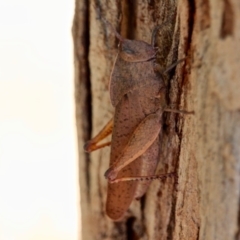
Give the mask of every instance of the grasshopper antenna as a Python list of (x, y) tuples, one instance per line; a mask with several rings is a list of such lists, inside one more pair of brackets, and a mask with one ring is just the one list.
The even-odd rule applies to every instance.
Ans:
[(103, 19), (104, 22), (111, 30), (119, 40), (121, 43), (124, 39), (116, 30), (112, 25), (113, 24), (109, 23), (106, 19)]

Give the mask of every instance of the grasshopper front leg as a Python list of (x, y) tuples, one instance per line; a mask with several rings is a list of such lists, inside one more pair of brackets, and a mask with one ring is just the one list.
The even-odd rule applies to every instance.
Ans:
[(87, 142), (84, 146), (84, 150), (87, 152), (91, 152), (109, 145), (112, 143), (110, 142), (109, 142), (98, 145), (97, 144), (102, 140), (112, 133), (113, 125), (113, 119), (111, 119), (103, 128), (97, 135)]
[(145, 118), (142, 121), (137, 127), (129, 139), (129, 140), (126, 146), (121, 154), (118, 158), (116, 162), (105, 172), (105, 176), (110, 182), (116, 179), (119, 171), (129, 164), (144, 153), (151, 146), (158, 136), (160, 132), (161, 128), (161, 118), (163, 111), (163, 109), (159, 109), (156, 113), (150, 114)]

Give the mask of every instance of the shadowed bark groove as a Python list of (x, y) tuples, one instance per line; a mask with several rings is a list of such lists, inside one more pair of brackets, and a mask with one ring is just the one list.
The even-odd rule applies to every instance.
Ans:
[[(76, 111), (79, 153), (79, 178), (81, 198), (82, 232), (82, 239), (149, 239), (174, 240), (193, 239), (212, 240), (239, 239), (240, 165), (240, 74), (239, 70), (240, 58), (240, 12), (238, 0), (200, 0), (190, 1), (186, 0), (172, 1), (165, 0), (139, 1), (77, 0), (73, 25)], [(90, 154), (83, 153), (83, 144), (99, 131), (112, 116), (114, 111), (109, 100), (108, 84), (116, 52), (117, 41), (102, 19), (107, 19), (124, 37), (150, 42), (152, 30), (155, 26), (165, 23), (156, 36), (156, 44), (158, 48), (157, 61), (164, 69), (185, 56), (186, 60), (165, 76), (168, 94), (167, 101), (170, 108), (195, 111), (195, 115), (185, 115), (165, 112), (163, 130), (159, 144), (160, 152), (160, 159), (156, 174), (177, 171), (178, 181), (177, 188), (173, 178), (153, 181), (150, 185), (147, 194), (138, 201), (134, 200), (122, 222), (112, 222), (105, 214), (107, 183), (103, 174), (109, 168), (109, 147)]]
[(220, 33), (221, 38), (225, 38), (225, 37), (233, 35), (234, 27), (234, 13), (231, 2), (230, 0), (224, 0), (224, 5), (222, 18), (221, 35)]
[[(83, 1), (82, 3), (76, 2), (75, 12), (75, 16), (73, 22), (73, 26), (72, 31), (74, 43), (74, 52), (75, 74), (75, 91), (76, 113), (77, 123), (84, 131), (78, 132), (78, 142), (87, 141), (91, 136), (92, 125), (91, 102), (91, 88), (90, 73), (88, 56), (89, 52), (89, 16), (89, 12), (88, 1)], [(86, 184), (87, 196), (89, 197), (90, 178), (90, 174), (89, 161), (90, 159), (88, 154), (84, 153), (84, 157), (86, 160), (84, 168), (86, 173), (84, 175)], [(83, 13), (79, 16), (79, 12)], [(78, 154), (82, 154), (82, 152)]]

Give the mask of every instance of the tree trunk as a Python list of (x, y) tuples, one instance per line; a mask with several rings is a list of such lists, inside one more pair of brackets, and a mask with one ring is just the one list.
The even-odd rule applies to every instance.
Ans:
[[(101, 0), (97, 1), (77, 0), (73, 27), (75, 74), (75, 88), (76, 112), (79, 153), (79, 178), (81, 199), (82, 239), (177, 239), (231, 240), (240, 239), (240, 174), (240, 70), (240, 6), (238, 0), (201, 0), (189, 1), (185, 0), (173, 1), (166, 0), (144, 1), (113, 1)], [(114, 112), (109, 99), (108, 84), (116, 52), (118, 42), (102, 19), (108, 19), (124, 38), (143, 40), (150, 43), (153, 27), (165, 23), (159, 32), (157, 38), (158, 53), (157, 60), (164, 68), (186, 56), (185, 64), (179, 64), (167, 79), (168, 92), (167, 101), (170, 108), (194, 111), (194, 115), (186, 115), (171, 113), (164, 114), (164, 125), (160, 148), (161, 154), (157, 173), (177, 172), (178, 182), (177, 187), (171, 177), (164, 181), (156, 180), (152, 182), (145, 196), (138, 201), (134, 200), (127, 213), (127, 218), (121, 222), (113, 222), (105, 214), (107, 183), (103, 173), (109, 168), (109, 147), (89, 154), (83, 151), (83, 144), (97, 133), (109, 121)]]

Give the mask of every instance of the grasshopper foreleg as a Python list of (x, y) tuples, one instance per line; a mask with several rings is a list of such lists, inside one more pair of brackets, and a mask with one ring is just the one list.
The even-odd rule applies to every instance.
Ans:
[(111, 142), (103, 143), (98, 145), (98, 144), (101, 140), (105, 138), (112, 133), (113, 125), (113, 119), (111, 119), (103, 128), (96, 136), (87, 142), (84, 146), (84, 150), (87, 152), (91, 152), (104, 147), (107, 146), (111, 145)]

